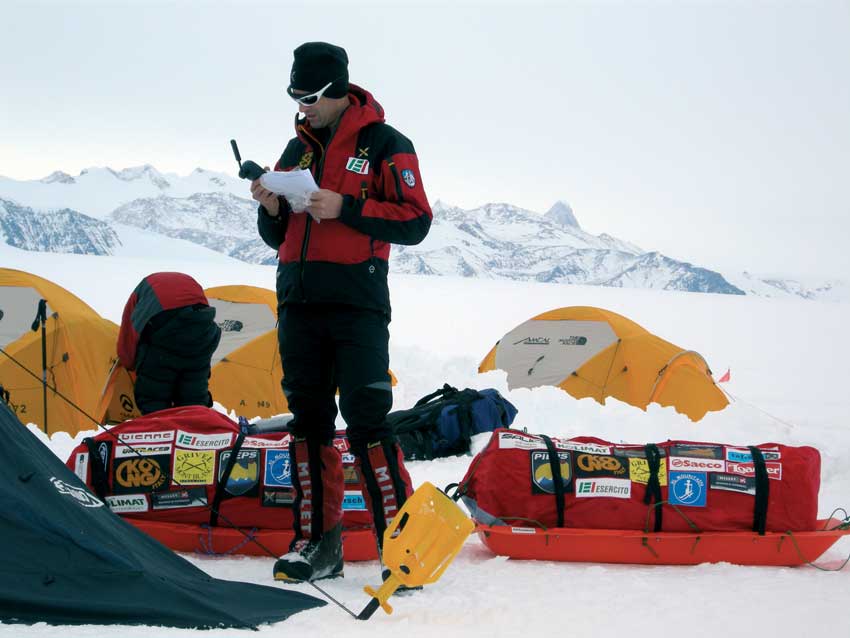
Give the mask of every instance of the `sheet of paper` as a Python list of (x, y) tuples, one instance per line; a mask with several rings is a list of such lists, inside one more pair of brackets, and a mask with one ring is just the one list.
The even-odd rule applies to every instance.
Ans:
[(309, 202), (310, 194), (319, 190), (311, 172), (304, 169), (282, 172), (276, 171), (264, 173), (260, 179), (262, 186), (268, 190), (285, 197), (294, 212), (303, 212)]

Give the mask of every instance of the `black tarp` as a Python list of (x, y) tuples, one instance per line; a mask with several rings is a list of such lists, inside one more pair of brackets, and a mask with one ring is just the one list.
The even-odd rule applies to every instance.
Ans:
[(304, 594), (271, 587), (215, 579), (121, 519), (95, 498), (75, 475), (17, 419), (4, 402), (0, 401), (0, 588), (0, 622), (67, 624), (137, 624), (195, 628), (212, 627), (250, 627), (283, 620), (295, 613), (326, 604), (320, 600)]

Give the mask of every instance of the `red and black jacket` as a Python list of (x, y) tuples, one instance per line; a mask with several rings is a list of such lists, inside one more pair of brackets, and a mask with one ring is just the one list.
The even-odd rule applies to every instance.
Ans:
[(145, 327), (152, 318), (164, 311), (198, 304), (208, 306), (208, 301), (200, 284), (187, 274), (175, 272), (159, 272), (145, 277), (132, 292), (124, 308), (117, 344), (117, 351), (121, 365), (128, 370), (135, 369), (137, 351), (141, 335)]
[(314, 131), (307, 122), (296, 117), (296, 137), (290, 141), (274, 170), (310, 169), (319, 187), (344, 195), (340, 218), (317, 223), (306, 213), (293, 213), (284, 198), (280, 198), (280, 215), (272, 218), (260, 205), (258, 219), (259, 234), (267, 244), (278, 251), (277, 295), (279, 303), (343, 303), (390, 313), (387, 273), (391, 243), (411, 245), (421, 242), (429, 231), (432, 215), (423, 186), (414, 147), (409, 139), (384, 122), (384, 110), (368, 92), (354, 85), (349, 85), (349, 104), (328, 141), (322, 142), (327, 131)]

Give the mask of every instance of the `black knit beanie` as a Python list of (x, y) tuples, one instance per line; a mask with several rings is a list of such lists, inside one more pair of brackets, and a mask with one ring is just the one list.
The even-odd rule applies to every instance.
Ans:
[(332, 85), (323, 95), (332, 98), (341, 98), (346, 96), (348, 91), (348, 56), (343, 48), (324, 42), (309, 42), (301, 45), (294, 50), (294, 59), (290, 76), (289, 90), (306, 91), (310, 93), (318, 91), (332, 81)]

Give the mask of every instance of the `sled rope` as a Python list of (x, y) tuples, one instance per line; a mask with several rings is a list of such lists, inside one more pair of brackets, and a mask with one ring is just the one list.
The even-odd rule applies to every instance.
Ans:
[(798, 555), (803, 562), (816, 569), (826, 572), (834, 572), (841, 571), (850, 561), (850, 555), (841, 563), (841, 565), (835, 568), (824, 567), (816, 564), (806, 558), (798, 544), (793, 532), (789, 531), (785, 533), (791, 540), (794, 547)]
[(694, 543), (691, 549), (692, 555), (695, 551), (697, 546), (701, 539), (701, 531), (684, 513), (677, 505), (666, 501), (659, 501), (648, 506), (644, 531), (644, 535), (641, 539), (641, 545), (647, 549), (656, 559), (660, 558), (658, 554), (649, 543), (649, 539), (650, 533), (649, 529), (650, 525), (650, 518), (654, 510), (664, 505), (668, 505), (686, 522), (693, 532), (697, 534), (694, 539)]

